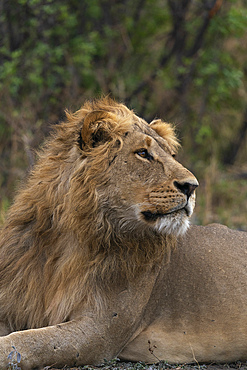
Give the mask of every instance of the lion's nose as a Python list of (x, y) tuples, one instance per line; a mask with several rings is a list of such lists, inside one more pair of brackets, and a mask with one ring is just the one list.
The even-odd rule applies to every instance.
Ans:
[(188, 199), (192, 194), (193, 192), (198, 186), (199, 185), (197, 181), (186, 182), (188, 181), (182, 182), (174, 181), (174, 186), (178, 188), (183, 194), (187, 195)]

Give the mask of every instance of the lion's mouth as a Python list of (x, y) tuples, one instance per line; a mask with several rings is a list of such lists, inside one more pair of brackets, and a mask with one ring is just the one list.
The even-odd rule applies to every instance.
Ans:
[(145, 211), (142, 212), (142, 213), (144, 217), (145, 220), (149, 222), (150, 221), (155, 221), (160, 218), (164, 216), (165, 214), (157, 212)]
[(182, 208), (170, 211), (170, 212), (163, 213), (159, 212), (155, 212), (149, 211), (151, 210), (141, 212), (144, 217), (145, 221), (149, 222), (156, 221), (159, 219), (174, 213), (176, 213), (183, 210), (184, 212), (185, 210), (186, 215), (189, 216), (189, 213), (187, 208), (186, 207), (182, 207)]

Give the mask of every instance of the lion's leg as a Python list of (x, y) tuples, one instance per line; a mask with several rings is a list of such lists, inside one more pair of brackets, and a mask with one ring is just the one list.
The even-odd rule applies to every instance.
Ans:
[[(0, 369), (4, 369), (8, 363), (7, 357), (14, 347), (21, 356), (21, 363), (20, 365), (22, 370), (39, 369), (46, 366), (61, 367), (67, 365), (71, 367), (86, 364), (97, 364), (101, 363), (106, 359), (111, 359), (117, 356), (126, 345), (131, 338), (135, 337), (137, 333), (143, 325), (143, 313), (146, 308), (153, 290), (154, 285), (157, 281), (160, 271), (159, 266), (155, 269), (151, 266), (147, 274), (141, 277), (125, 289), (121, 287), (112, 293), (111, 299), (105, 304), (100, 313), (95, 313), (93, 308), (79, 313), (74, 313), (74, 319), (68, 322), (37, 329), (32, 329), (15, 332), (0, 338)], [(162, 281), (162, 275), (159, 279)]]
[(130, 327), (123, 328), (119, 325), (111, 324), (109, 320), (105, 317), (105, 321), (95, 322), (92, 318), (86, 317), (81, 320), (74, 320), (53, 326), (16, 332), (0, 338), (0, 369), (4, 369), (7, 366), (9, 353), (13, 350), (12, 345), (21, 356), (21, 368), (26, 370), (36, 368), (40, 368), (51, 365), (61, 367), (65, 365), (74, 366), (84, 364), (100, 363), (105, 359), (110, 359), (115, 357), (125, 344), (129, 337)]

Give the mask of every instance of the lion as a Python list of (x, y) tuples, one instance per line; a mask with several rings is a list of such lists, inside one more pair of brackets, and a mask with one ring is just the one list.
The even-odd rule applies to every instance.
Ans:
[(76, 366), (86, 364), (99, 364), (118, 356), (121, 360), (141, 361), (152, 363), (164, 360), (173, 363), (208, 362), (224, 362), (247, 359), (247, 233), (228, 229), (224, 226), (189, 226), (195, 203), (195, 190), (199, 183), (192, 173), (177, 162), (175, 156), (179, 146), (173, 126), (157, 119), (149, 124), (124, 105), (109, 98), (104, 98), (85, 103), (76, 113), (67, 112), (67, 121), (55, 126), (52, 134), (39, 153), (39, 157), (25, 184), (17, 194), (1, 232), (0, 257), (0, 369), (7, 368), (9, 354), (13, 349), (21, 355), (21, 369), (39, 369), (45, 366)]

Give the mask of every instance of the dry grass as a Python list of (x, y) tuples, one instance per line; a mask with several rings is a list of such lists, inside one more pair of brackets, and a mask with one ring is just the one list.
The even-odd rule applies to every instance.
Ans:
[(226, 225), (231, 228), (247, 231), (247, 178), (245, 178), (247, 171), (243, 168), (238, 168), (234, 167), (226, 171), (223, 171), (208, 169), (202, 178), (199, 178), (200, 185), (197, 191), (197, 202), (194, 219), (196, 224), (205, 224), (217, 222)]

